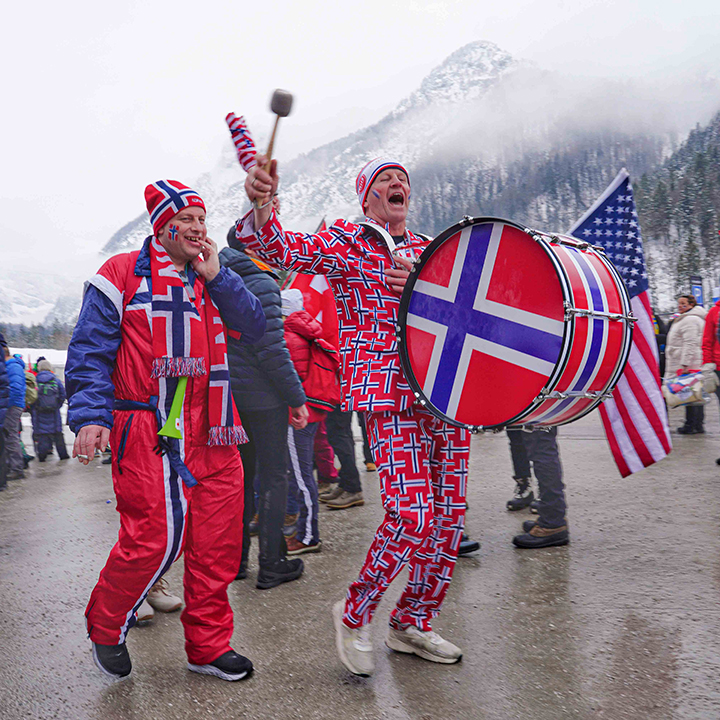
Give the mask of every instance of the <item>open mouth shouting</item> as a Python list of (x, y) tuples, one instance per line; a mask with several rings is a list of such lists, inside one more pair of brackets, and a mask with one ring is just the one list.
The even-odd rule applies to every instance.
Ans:
[(403, 193), (399, 192), (393, 192), (388, 199), (389, 204), (395, 207), (403, 207), (405, 204), (405, 197)]

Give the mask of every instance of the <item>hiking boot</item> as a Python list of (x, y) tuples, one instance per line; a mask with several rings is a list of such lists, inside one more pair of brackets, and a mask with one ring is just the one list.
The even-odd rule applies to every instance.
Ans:
[(373, 462), (366, 462), (366, 468), (367, 472), (373, 472), (377, 470), (377, 465)]
[(283, 558), (271, 566), (265, 568), (261, 567), (258, 572), (256, 587), (259, 589), (269, 589), (277, 586), (283, 583), (298, 579), (303, 574), (304, 565), (302, 559), (298, 558), (287, 559)]
[(413, 654), (430, 661), (439, 663), (450, 664), (458, 662), (462, 657), (462, 650), (433, 631), (423, 631), (412, 625), (404, 629), (400, 630), (390, 626), (385, 642), (390, 649), (399, 652)]
[(287, 547), (287, 555), (293, 556), (308, 553), (319, 553), (322, 549), (322, 541), (319, 540), (316, 544), (305, 544), (295, 538), (292, 538), (286, 541)]
[(131, 673), (132, 665), (125, 643), (117, 645), (103, 645), (92, 642), (92, 648), (93, 660), (98, 668), (107, 675), (117, 679), (125, 677)]
[(512, 541), (515, 546), (519, 548), (530, 549), (566, 545), (569, 543), (569, 536), (567, 524), (557, 528), (544, 528), (536, 523), (529, 531), (514, 537)]
[(179, 610), (182, 605), (182, 601), (180, 597), (175, 596), (170, 593), (167, 582), (164, 578), (160, 578), (152, 587), (149, 592), (147, 598), (147, 602), (156, 610), (166, 613), (173, 612)]
[(326, 503), (330, 500), (336, 499), (343, 491), (339, 484), (335, 483), (330, 486), (326, 491), (320, 494), (318, 498), (320, 502)]
[(196, 665), (188, 662), (188, 670), (201, 674), (212, 675), (227, 681), (237, 681), (247, 677), (253, 672), (253, 664), (249, 659), (231, 650), (219, 656), (214, 662), (203, 665)]
[(148, 602), (145, 598), (137, 611), (137, 622), (142, 623), (151, 621), (154, 617), (154, 611), (152, 606)]
[(284, 537), (288, 539), (295, 537), (297, 530), (297, 524), (298, 514), (297, 513), (293, 514), (285, 514), (284, 524), (282, 530)]
[(458, 556), (466, 555), (473, 552), (480, 550), (480, 543), (477, 541), (471, 540), (467, 534), (463, 533), (460, 545), (459, 547)]
[(253, 516), (248, 526), (248, 532), (251, 537), (259, 535), (259, 516), (256, 512)]
[(516, 479), (516, 488), (513, 498), (506, 503), (507, 510), (512, 511), (518, 511), (528, 507), (534, 499), (534, 494), (531, 487), (530, 480), (526, 478)]
[(332, 510), (349, 508), (355, 506), (359, 506), (364, 505), (364, 500), (362, 492), (352, 493), (342, 491), (337, 497), (325, 501), (328, 508)]
[(345, 604), (345, 600), (339, 600), (333, 607), (333, 617), (336, 634), (336, 647), (342, 663), (351, 673), (362, 676), (370, 676), (374, 670), (374, 662), (370, 631), (370, 623), (355, 629), (347, 626), (343, 621), (343, 616)]
[(318, 491), (318, 495), (321, 495), (329, 491), (336, 483), (330, 482), (317, 482)]
[(529, 533), (531, 529), (537, 525), (537, 521), (535, 520), (527, 520), (522, 523), (522, 528), (525, 533)]

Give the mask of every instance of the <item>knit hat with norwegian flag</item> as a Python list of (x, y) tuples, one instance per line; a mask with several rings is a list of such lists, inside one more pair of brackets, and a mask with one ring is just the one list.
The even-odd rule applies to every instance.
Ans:
[(369, 162), (360, 170), (356, 180), (356, 190), (363, 212), (367, 196), (371, 186), (374, 181), (381, 172), (390, 168), (396, 168), (404, 172), (409, 181), (409, 174), (404, 166), (399, 162), (386, 158), (379, 157)]
[(199, 207), (206, 211), (204, 202), (197, 192), (175, 180), (160, 180), (147, 186), (144, 193), (151, 224), (156, 237), (162, 227), (178, 213), (185, 208), (191, 206)]

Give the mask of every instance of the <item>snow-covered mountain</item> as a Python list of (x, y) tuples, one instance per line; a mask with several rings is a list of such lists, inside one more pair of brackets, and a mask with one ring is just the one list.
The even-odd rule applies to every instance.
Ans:
[[(552, 73), (514, 58), (492, 43), (481, 40), (458, 49), (428, 75), (416, 90), (379, 122), (288, 161), (280, 157), (280, 197), (283, 222), (291, 229), (313, 231), (322, 219), (357, 218), (360, 210), (354, 190), (356, 174), (366, 162), (380, 155), (398, 158), (410, 171), (413, 194), (409, 219), (410, 228), (437, 235), (465, 215), (496, 215), (550, 231), (564, 231), (584, 212), (623, 165), (635, 179), (657, 170), (674, 151), (694, 125), (707, 122), (717, 109), (719, 83), (708, 79), (675, 87), (632, 81), (589, 80)], [(209, 235), (222, 245), (229, 228), (248, 208), (243, 188), (245, 174), (237, 162), (229, 134), (227, 145), (214, 167), (192, 183), (207, 203)], [(64, 292), (48, 283), (31, 303), (12, 279), (0, 281), (0, 320), (9, 321), (33, 310), (33, 316), (72, 317), (73, 300), (59, 298)], [(107, 254), (138, 248), (151, 229), (145, 213), (116, 231), (102, 250)], [(282, 133), (292, 132), (292, 116), (283, 124)], [(263, 128), (251, 128), (260, 140)]]

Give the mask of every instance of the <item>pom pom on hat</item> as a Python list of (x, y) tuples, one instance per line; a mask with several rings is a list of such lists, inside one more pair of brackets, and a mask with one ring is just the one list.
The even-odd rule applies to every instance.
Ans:
[(185, 208), (191, 206), (201, 207), (206, 212), (206, 208), (203, 201), (197, 192), (175, 180), (160, 180), (147, 186), (144, 193), (148, 212), (150, 216), (150, 221), (156, 236), (161, 228), (178, 213)]
[(404, 166), (399, 162), (386, 158), (379, 157), (369, 162), (360, 170), (356, 180), (356, 190), (361, 206), (364, 212), (364, 207), (369, 190), (376, 177), (383, 171), (390, 168), (397, 168), (404, 172), (409, 181), (409, 174)]
[(303, 293), (298, 289), (292, 288), (290, 289), (281, 291), (282, 303), (282, 315), (287, 316), (304, 309), (303, 298)]

